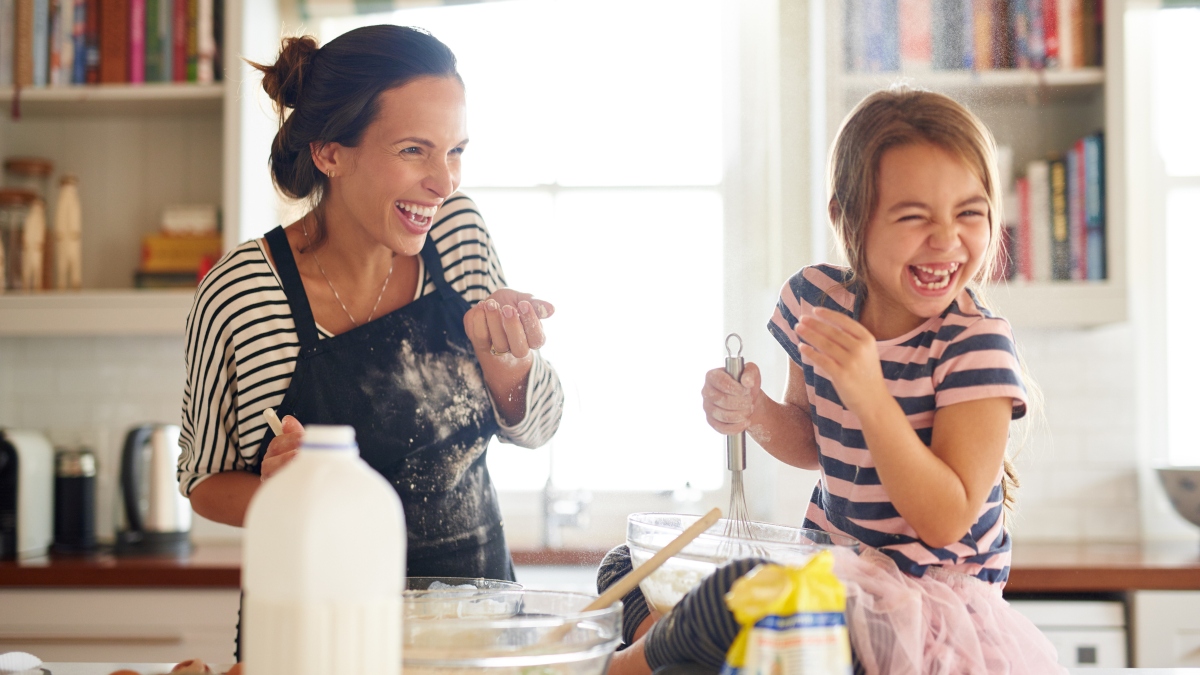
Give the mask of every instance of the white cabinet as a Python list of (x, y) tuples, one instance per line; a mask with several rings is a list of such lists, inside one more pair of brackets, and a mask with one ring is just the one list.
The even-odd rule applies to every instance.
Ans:
[(1200, 591), (1138, 591), (1133, 594), (1131, 615), (1134, 627), (1134, 667), (1200, 667)]
[[(20, 118), (12, 118), (13, 89), (0, 89), (0, 157), (37, 156), (54, 160), (56, 177), (68, 172), (78, 175), (83, 216), (83, 293), (0, 294), (0, 335), (182, 334), (191, 293), (133, 290), (133, 275), (138, 263), (141, 237), (156, 230), (162, 207), (178, 203), (220, 204), (226, 250), (243, 239), (243, 222), (251, 218), (256, 233), (274, 225), (276, 202), (266, 165), (276, 119), (243, 57), (270, 62), (279, 49), (280, 22), (275, 1), (225, 0), (224, 61), (227, 65), (224, 81), (211, 84), (188, 83), (89, 85), (22, 89), (19, 94)], [(49, 187), (48, 203), (53, 207), (58, 180)]]
[(50, 662), (176, 662), (198, 657), (209, 663), (232, 663), (239, 598), (238, 589), (210, 589), (196, 590), (174, 589), (14, 589), (0, 589), (0, 652), (24, 651)]
[(1015, 600), (1010, 602), (1011, 606), (1031, 621), (1056, 648), (1060, 664), (1067, 667), (1124, 668), (1128, 666), (1126, 620), (1124, 603), (1118, 600), (1106, 601), (1082, 600)]
[(823, 11), (823, 35), (813, 37), (824, 41), (826, 146), (815, 148), (814, 167), (824, 161), (828, 147), (845, 115), (867, 94), (900, 81), (922, 88), (944, 93), (967, 105), (990, 127), (999, 144), (1012, 147), (1014, 174), (1021, 175), (1028, 162), (1067, 150), (1078, 138), (1103, 128), (1105, 135), (1105, 160), (1107, 280), (1086, 282), (1065, 281), (1028, 283), (1011, 282), (989, 290), (988, 300), (1015, 325), (1043, 327), (1084, 327), (1123, 322), (1127, 319), (1124, 124), (1124, 0), (1105, 1), (1103, 66), (1065, 70), (927, 70), (915, 72), (845, 73), (843, 3), (858, 0), (813, 0)]

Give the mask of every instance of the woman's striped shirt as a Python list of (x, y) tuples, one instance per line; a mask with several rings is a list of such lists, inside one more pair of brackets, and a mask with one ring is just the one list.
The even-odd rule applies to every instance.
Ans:
[[(801, 269), (784, 285), (768, 328), (789, 355), (803, 369), (814, 431), (819, 449), (820, 477), (806, 514), (806, 526), (848, 535), (891, 556), (905, 572), (920, 577), (930, 564), (950, 568), (997, 584), (1007, 581), (1012, 542), (1004, 526), (1001, 468), (973, 526), (961, 540), (944, 548), (928, 547), (896, 510), (878, 476), (857, 416), (843, 406), (828, 375), (799, 354), (799, 339), (792, 327), (819, 306), (859, 319), (862, 295), (846, 288), (850, 270), (832, 265), (817, 265)], [(969, 290), (964, 290), (940, 316), (934, 317), (904, 336), (876, 342), (887, 388), (900, 405), (921, 441), (930, 446), (935, 410), (966, 401), (1000, 397), (1013, 399), (1013, 420), (1024, 416), (1027, 399), (1009, 323), (985, 309)]]
[[(255, 471), (259, 446), (267, 428), (261, 412), (279, 406), (290, 384), (300, 347), (291, 311), (278, 274), (266, 256), (264, 240), (252, 240), (233, 249), (209, 272), (197, 291), (187, 321), (186, 367), (187, 373), (182, 409), (181, 453), (177, 473), (183, 495), (189, 495), (196, 485), (212, 474), (232, 470)], [(429, 234), (440, 253), (446, 279), (472, 306), (507, 284), (486, 226), (473, 201), (459, 192), (442, 204)], [(563, 407), (563, 389), (554, 368), (535, 351), (526, 398), (526, 415), (516, 426), (506, 427), (497, 413), (501, 440), (531, 449), (546, 443), (558, 429)], [(423, 282), (415, 298), (435, 293), (437, 288), (422, 262)], [(318, 325), (321, 338), (333, 335)]]

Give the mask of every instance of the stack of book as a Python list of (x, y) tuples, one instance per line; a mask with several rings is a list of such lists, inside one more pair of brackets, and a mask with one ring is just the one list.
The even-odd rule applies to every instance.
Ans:
[(1103, 23), (1103, 0), (843, 0), (845, 71), (850, 72), (918, 72), (931, 69), (953, 70), (1026, 69), (1071, 69), (1102, 65)]
[(1006, 246), (1009, 263), (1007, 278), (1030, 282), (1073, 280), (1103, 280), (1107, 278), (1106, 261), (1106, 245), (1104, 159), (1104, 139), (1101, 131), (1079, 140), (1064, 154), (1028, 163), (1024, 176), (1016, 180), (1015, 194), (1006, 210)]
[(135, 286), (141, 288), (195, 287), (221, 255), (222, 239), (219, 233), (217, 209), (213, 206), (177, 206), (165, 208), (159, 232), (142, 238), (142, 249), (139, 267), (135, 275)]
[(105, 83), (190, 82), (207, 83), (222, 79), (223, 0), (0, 0), (0, 86), (37, 87)]

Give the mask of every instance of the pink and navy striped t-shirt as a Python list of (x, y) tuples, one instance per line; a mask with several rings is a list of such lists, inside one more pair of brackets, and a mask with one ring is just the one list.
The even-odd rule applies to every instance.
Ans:
[[(1011, 556), (1011, 540), (1004, 526), (1000, 470), (974, 525), (961, 540), (943, 549), (927, 546), (894, 507), (879, 477), (856, 415), (843, 406), (828, 375), (801, 356), (793, 325), (819, 306), (859, 319), (863, 293), (846, 287), (850, 273), (847, 268), (823, 264), (803, 268), (784, 284), (768, 329), (803, 371), (818, 448), (821, 476), (807, 509), (805, 526), (848, 535), (890, 556), (904, 572), (920, 577), (931, 564), (951, 569), (994, 583), (1007, 581)], [(1027, 400), (1009, 323), (985, 309), (968, 289), (963, 291), (940, 316), (931, 318), (906, 335), (876, 343), (887, 388), (901, 406), (921, 441), (930, 446), (935, 410), (958, 403), (996, 397), (1013, 399), (1013, 420), (1024, 416)]]

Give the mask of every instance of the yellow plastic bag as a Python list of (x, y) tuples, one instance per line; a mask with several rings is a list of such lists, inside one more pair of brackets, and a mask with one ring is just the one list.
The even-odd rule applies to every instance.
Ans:
[(833, 573), (833, 558), (831, 552), (825, 551), (815, 556), (803, 568), (770, 564), (760, 565), (736, 582), (726, 596), (726, 603), (742, 628), (727, 654), (722, 675), (847, 675), (852, 672), (850, 646), (845, 620), (845, 589)]

